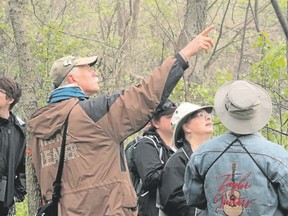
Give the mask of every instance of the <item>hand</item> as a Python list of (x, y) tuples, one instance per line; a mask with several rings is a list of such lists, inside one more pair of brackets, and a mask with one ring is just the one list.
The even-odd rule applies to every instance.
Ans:
[(202, 50), (204, 50), (207, 52), (208, 52), (210, 48), (214, 46), (214, 43), (210, 37), (208, 37), (208, 33), (214, 28), (213, 24), (205, 29), (199, 34), (188, 44), (182, 49), (179, 53), (182, 57), (188, 61), (190, 57), (195, 55)]

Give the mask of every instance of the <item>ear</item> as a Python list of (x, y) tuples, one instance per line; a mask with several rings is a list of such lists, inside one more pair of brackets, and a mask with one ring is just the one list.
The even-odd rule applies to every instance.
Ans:
[(159, 121), (157, 121), (154, 119), (152, 119), (151, 122), (154, 127), (158, 129), (159, 127)]
[(77, 84), (77, 75), (76, 77), (75, 73), (70, 73), (66, 76), (65, 80), (66, 79), (69, 84)]
[(183, 131), (184, 129), (185, 135), (187, 133), (188, 134), (192, 133), (191, 132), (190, 128), (189, 128), (187, 123), (184, 123), (182, 126)]
[(14, 101), (14, 99), (9, 97), (7, 97), (7, 100), (9, 105), (13, 103)]

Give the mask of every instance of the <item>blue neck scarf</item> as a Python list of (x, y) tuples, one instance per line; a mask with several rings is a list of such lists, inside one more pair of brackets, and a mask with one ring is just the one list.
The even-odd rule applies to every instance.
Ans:
[(68, 99), (73, 98), (78, 98), (79, 100), (83, 100), (88, 99), (88, 98), (78, 86), (72, 86), (67, 87), (64, 87), (56, 89), (52, 91), (48, 100), (47, 99), (47, 103), (53, 103)]

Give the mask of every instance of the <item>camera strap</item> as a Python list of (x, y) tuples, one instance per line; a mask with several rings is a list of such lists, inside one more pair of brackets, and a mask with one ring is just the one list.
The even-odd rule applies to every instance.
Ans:
[(63, 134), (61, 148), (59, 162), (57, 174), (56, 178), (53, 184), (53, 192), (52, 199), (53, 203), (57, 204), (60, 198), (61, 185), (61, 181), (64, 162), (65, 151), (66, 135), (67, 135), (68, 121), (70, 114), (73, 109), (79, 102), (79, 99), (72, 107), (69, 112), (64, 122), (63, 127), (64, 125)]

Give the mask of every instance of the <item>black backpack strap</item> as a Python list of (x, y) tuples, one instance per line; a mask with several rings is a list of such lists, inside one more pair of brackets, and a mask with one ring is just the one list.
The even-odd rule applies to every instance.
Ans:
[[(183, 147), (181, 147), (182, 151), (187, 159), (189, 160), (190, 157), (188, 155)], [(210, 170), (210, 167), (209, 168)]]
[[(148, 138), (151, 142), (152, 140), (152, 142), (156, 149), (159, 155), (159, 158), (162, 164), (164, 164), (164, 161), (162, 159), (163, 153), (163, 149), (162, 147), (158, 148), (157, 143), (158, 143), (160, 142), (158, 138), (156, 136), (152, 135), (145, 135), (147, 136), (143, 136), (143, 138)], [(155, 138), (156, 140), (156, 141), (154, 140)]]
[(137, 136), (136, 138), (129, 142), (125, 148), (125, 152), (127, 152), (130, 147), (133, 146), (139, 142), (139, 140), (143, 137), (141, 136)]
[(239, 138), (238, 140), (239, 142), (242, 147), (250, 157), (260, 170), (263, 174), (270, 182), (271, 183), (272, 183), (270, 179), (260, 166), (252, 156), (245, 146), (243, 144)]
[(53, 184), (53, 191), (52, 200), (54, 204), (58, 203), (59, 199), (60, 199), (61, 183), (62, 174), (64, 162), (65, 151), (66, 135), (67, 135), (68, 121), (70, 114), (73, 108), (77, 105), (79, 101), (76, 101), (78, 102), (74, 104), (68, 113), (63, 125), (64, 126), (63, 133), (62, 142), (61, 146), (59, 162), (57, 174), (56, 178)]
[(238, 141), (238, 137), (226, 147), (222, 153), (221, 151), (221, 153), (213, 162), (209, 167), (206, 172), (206, 175), (210, 169), (222, 155), (235, 143)]
[(221, 156), (235, 143), (238, 141), (239, 142), (241, 146), (246, 152), (257, 166), (266, 178), (272, 183), (270, 179), (260, 166), (252, 156), (245, 146), (243, 144), (239, 138), (245, 135), (237, 135), (232, 133), (235, 137), (236, 135), (236, 139), (228, 145), (225, 149), (213, 162), (209, 167), (206, 173), (207, 174), (210, 169)]

